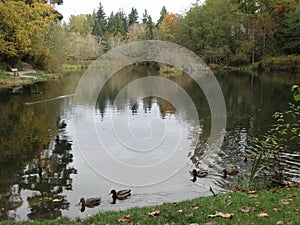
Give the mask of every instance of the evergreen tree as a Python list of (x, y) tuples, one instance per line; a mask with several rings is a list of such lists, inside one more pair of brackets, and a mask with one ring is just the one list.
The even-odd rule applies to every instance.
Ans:
[(283, 21), (284, 26), (282, 26), (283, 28), (283, 33), (282, 48), (285, 53), (290, 54), (300, 54), (300, 7), (300, 3), (298, 3), (295, 11), (291, 11), (287, 13)]
[(138, 14), (137, 9), (132, 7), (132, 9), (129, 15), (128, 16), (129, 22), (128, 20), (128, 25), (131, 26), (136, 23), (138, 22)]
[(118, 34), (125, 35), (128, 29), (127, 17), (123, 11), (124, 10), (121, 10), (114, 15), (113, 11), (108, 19), (107, 30), (110, 34), (114, 36)]
[(105, 14), (103, 6), (100, 1), (98, 9), (96, 13), (94, 11), (93, 16), (95, 21), (94, 24), (92, 34), (98, 37), (103, 37), (105, 35), (106, 31), (106, 27), (107, 23)]
[(107, 24), (107, 31), (108, 33), (112, 33), (114, 28), (114, 14), (112, 11), (108, 19)]
[(149, 16), (146, 9), (145, 10), (143, 14), (142, 23), (145, 24), (146, 24), (148, 20), (148, 16)]
[(165, 6), (163, 6), (160, 12), (160, 17), (156, 25), (157, 27), (163, 22), (164, 18), (167, 13), (167, 10)]
[(123, 9), (122, 10), (121, 8), (117, 14), (119, 15), (120, 19), (122, 22), (121, 24), (122, 30), (121, 34), (124, 35), (125, 35), (128, 30), (129, 25), (128, 24), (129, 19), (128, 18)]
[(146, 27), (146, 39), (151, 39), (149, 40), (153, 39), (154, 35), (153, 34), (154, 24), (152, 20), (152, 16), (151, 18), (150, 14), (147, 18)]

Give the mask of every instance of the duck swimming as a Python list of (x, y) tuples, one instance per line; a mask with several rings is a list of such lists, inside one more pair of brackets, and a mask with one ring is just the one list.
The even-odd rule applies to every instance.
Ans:
[(197, 179), (197, 177), (200, 178), (206, 177), (208, 174), (208, 170), (198, 170), (198, 171), (195, 169), (192, 170), (193, 179), (190, 181), (195, 182)]
[(198, 170), (198, 171), (195, 169), (194, 168), (192, 172), (193, 176), (201, 177), (199, 178), (204, 177), (208, 175), (208, 170)]
[(130, 195), (131, 197), (131, 191), (132, 190), (128, 189), (117, 191), (113, 189), (113, 191), (112, 189), (110, 193), (112, 196), (112, 200), (113, 198), (112, 204), (115, 204), (117, 199), (120, 200), (122, 200), (127, 199)]
[(78, 204), (78, 205), (81, 204), (83, 208), (86, 207), (92, 208), (96, 206), (100, 205), (101, 201), (101, 200), (100, 196), (99, 198), (90, 198), (84, 199), (86, 198), (81, 198), (79, 203)]
[(228, 169), (224, 169), (223, 172), (223, 178), (226, 179), (227, 177), (227, 175), (237, 175), (239, 171), (234, 168), (229, 168), (231, 169), (226, 170)]

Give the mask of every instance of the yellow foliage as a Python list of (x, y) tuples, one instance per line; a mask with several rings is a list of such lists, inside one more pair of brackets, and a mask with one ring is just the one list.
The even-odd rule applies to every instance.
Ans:
[(51, 23), (55, 20), (55, 15), (53, 7), (40, 1), (36, 1), (31, 5), (26, 4), (24, 1), (16, 1), (8, 0), (4, 2), (0, 0), (0, 19), (1, 17), (0, 26), (0, 30), (1, 56), (11, 57), (15, 57), (20, 58), (26, 54), (30, 53), (36, 48), (41, 48), (43, 44), (41, 41), (44, 35), (48, 34)]
[(143, 39), (145, 32), (145, 26), (141, 24), (133, 24), (129, 29), (126, 36), (127, 36), (126, 39), (127, 37), (127, 42), (131, 42), (141, 40)]
[(166, 13), (164, 17), (163, 22), (160, 28), (161, 32), (164, 34), (164, 38), (168, 41), (174, 42), (173, 41), (175, 40), (176, 36), (175, 34), (179, 26), (179, 18), (176, 14), (170, 13)]
[(163, 21), (164, 24), (167, 29), (171, 29), (176, 25), (177, 21), (177, 15), (172, 13), (169, 13), (165, 14)]

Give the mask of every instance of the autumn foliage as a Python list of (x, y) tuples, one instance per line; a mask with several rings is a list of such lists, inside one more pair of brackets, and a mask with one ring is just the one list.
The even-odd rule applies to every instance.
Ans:
[(0, 60), (4, 61), (13, 66), (19, 63), (21, 59), (26, 56), (30, 56), (36, 60), (42, 60), (45, 58), (49, 57), (49, 53), (50, 49), (45, 45), (45, 40), (49, 35), (51, 24), (55, 22), (59, 14), (53, 9), (53, 7), (40, 1), (34, 1), (30, 4), (27, 4), (26, 1), (20, 1), (8, 0), (6, 1), (0, 1)]

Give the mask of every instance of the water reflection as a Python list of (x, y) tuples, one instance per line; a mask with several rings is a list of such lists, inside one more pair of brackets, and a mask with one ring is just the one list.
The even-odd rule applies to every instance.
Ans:
[[(264, 134), (274, 122), (272, 115), (277, 111), (287, 111), (290, 103), (294, 97), (290, 91), (291, 84), (299, 83), (299, 75), (295, 74), (267, 74), (253, 75), (245, 73), (230, 73), (230, 77), (223, 73), (217, 75), (226, 99), (228, 118), (227, 129), (219, 159), (218, 167), (223, 168), (227, 165), (233, 165), (239, 168), (241, 172), (237, 178), (241, 182), (249, 177), (253, 161), (253, 146), (252, 139)], [(293, 166), (289, 163), (285, 164), (286, 175), (285, 179), (300, 180), (299, 171), (300, 173), (299, 159), (295, 154), (294, 157), (290, 157), (292, 164), (299, 166)], [(288, 151), (281, 153), (290, 155), (290, 149), (294, 153), (292, 145)], [(262, 170), (261, 176), (265, 176), (271, 172)], [(222, 182), (221, 185), (230, 186), (229, 182)], [(293, 167), (292, 171), (289, 167)]]
[[(23, 102), (31, 102), (39, 99), (51, 97), (61, 92), (59, 85), (55, 82), (50, 82), (28, 86), (20, 87), (20, 94), (11, 93), (9, 89), (2, 89), (0, 95), (1, 110), (0, 115), (0, 201), (0, 219), (45, 219), (56, 218), (62, 215), (60, 211), (68, 209), (70, 203), (63, 194), (63, 190), (72, 190), (72, 180), (71, 175), (76, 174), (76, 170), (72, 164), (73, 160), (72, 149), (72, 143), (62, 127), (56, 127), (56, 120), (61, 114), (66, 105), (66, 101), (62, 100), (45, 104), (39, 104), (30, 106), (26, 106)], [(24, 216), (24, 208), (27, 209)], [(59, 139), (54, 137), (60, 135)]]
[[(129, 188), (109, 181), (104, 176), (99, 176), (82, 157), (82, 153), (96, 154), (87, 161), (108, 168), (108, 176), (113, 176), (113, 171), (120, 172), (120, 167), (112, 168), (102, 154), (99, 158), (99, 149), (94, 147), (98, 137), (92, 138), (88, 129), (79, 131), (85, 145), (84, 148), (78, 148), (75, 135), (72, 131), (74, 124), (71, 116), (73, 103), (72, 98), (65, 98), (26, 106), (24, 102), (35, 102), (73, 93), (82, 74), (67, 74), (62, 82), (47, 82), (28, 87), (31, 91), (12, 96), (7, 90), (2, 90), (0, 94), (1, 109), (0, 114), (0, 219), (50, 219), (63, 216), (84, 217), (102, 210), (119, 210), (130, 207), (157, 204), (167, 201), (176, 201), (211, 194), (208, 187), (213, 186), (215, 192), (229, 186), (233, 177), (222, 179), (222, 170), (232, 165), (239, 169), (239, 178), (245, 176), (249, 173), (253, 160), (244, 161), (244, 155), (251, 152), (251, 138), (264, 133), (272, 122), (271, 115), (276, 111), (288, 110), (288, 101), (293, 98), (288, 88), (294, 83), (299, 83), (299, 76), (292, 75), (278, 76), (255, 75), (239, 73), (221, 73), (216, 75), (224, 94), (228, 115), (224, 141), (220, 151), (215, 152), (207, 143), (211, 127), (211, 114), (205, 96), (195, 82), (187, 75), (169, 78), (183, 88), (194, 101), (200, 119), (196, 122), (188, 109), (176, 108), (166, 100), (154, 97), (139, 98), (136, 102), (128, 99), (118, 106), (113, 103), (119, 92), (128, 84), (134, 80), (146, 76), (158, 76), (157, 72), (147, 65), (139, 67), (127, 67), (120, 71), (103, 87), (95, 106), (81, 105), (76, 106), (80, 116), (76, 122), (93, 123), (100, 133), (105, 135), (105, 141), (117, 156), (122, 156), (122, 160), (142, 165), (155, 161), (159, 157), (166, 157), (169, 151), (162, 151), (149, 157), (141, 157), (138, 161), (125, 152), (111, 139), (114, 134), (109, 123), (111, 114), (119, 116), (120, 120), (131, 118), (133, 132), (142, 139), (148, 135), (145, 125), (150, 119), (160, 117), (176, 133), (179, 124), (183, 126), (185, 143), (184, 148), (184, 159), (187, 163), (168, 180), (162, 184), (141, 188), (137, 187), (133, 188), (133, 196), (128, 201), (112, 206), (110, 197), (106, 196), (110, 188)], [(75, 207), (81, 197), (90, 197), (102, 195), (103, 203), (94, 209)], [(200, 169), (209, 169), (209, 174), (193, 183), (189, 171), (195, 168)], [(293, 161), (291, 168), (294, 177), (299, 171), (299, 155), (290, 153), (286, 155), (288, 161)], [(147, 173), (138, 179), (148, 180)], [(175, 134), (169, 143), (177, 142)], [(160, 173), (164, 173), (169, 168), (164, 168)]]
[[(12, 174), (17, 176), (16, 180), (7, 181), (7, 183), (1, 182), (2, 189), (0, 203), (1, 207), (1, 219), (18, 219), (17, 208), (24, 204), (28, 204), (30, 211), (27, 215), (29, 219), (53, 219), (62, 216), (61, 211), (68, 209), (70, 204), (67, 200), (65, 195), (62, 195), (63, 190), (72, 190), (72, 180), (71, 175), (77, 173), (76, 169), (71, 164), (73, 159), (71, 144), (64, 136), (61, 140), (51, 140), (49, 144), (40, 150), (37, 150), (33, 159), (22, 163), (17, 169), (19, 170), (11, 170), (15, 168), (7, 165), (6, 176)], [(25, 200), (20, 191), (30, 190), (30, 193)], [(1, 168), (3, 165), (1, 162)]]
[(63, 189), (68, 190), (72, 190), (72, 180), (71, 175), (77, 172), (74, 168), (69, 166), (73, 160), (73, 156), (71, 153), (71, 144), (65, 139), (57, 140), (49, 146), (50, 148), (43, 150), (37, 154), (36, 158), (25, 168), (20, 186), (24, 189), (31, 190), (34, 194), (30, 197), (27, 198), (31, 212), (28, 216), (31, 219), (52, 219), (61, 216), (61, 210), (65, 210), (69, 208), (69, 203), (65, 198), (67, 197), (61, 195)]

